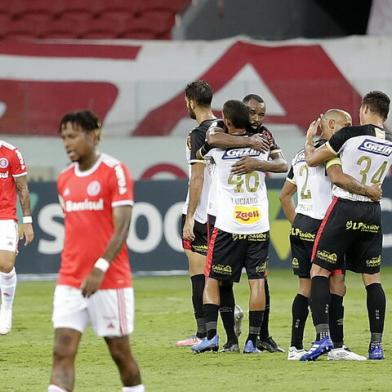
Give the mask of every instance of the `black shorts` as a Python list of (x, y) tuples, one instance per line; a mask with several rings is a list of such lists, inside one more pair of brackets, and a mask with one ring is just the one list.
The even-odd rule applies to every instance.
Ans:
[(208, 240), (208, 244), (210, 240), (215, 226), (216, 216), (212, 215), (208, 215), (207, 222)]
[[(207, 229), (207, 223), (203, 224), (195, 220), (194, 223), (194, 231), (195, 239), (192, 241), (182, 239), (182, 245), (184, 250), (190, 250), (194, 252), (205, 256), (207, 253), (208, 236)], [(181, 238), (182, 236), (182, 230), (184, 226), (186, 216), (182, 214), (181, 227)]]
[(380, 203), (352, 201), (338, 198), (334, 198), (323, 220), (316, 238), (313, 250), (312, 262), (328, 270), (332, 270), (338, 268), (345, 268), (354, 272), (372, 274), (379, 272), (382, 260), (382, 241), (381, 210)]
[(315, 219), (305, 215), (297, 213), (290, 232), (290, 239), (292, 258), (292, 265), (293, 273), (300, 278), (310, 278), (311, 261), (312, 251), (315, 239), (322, 220)]
[(205, 274), (208, 277), (223, 281), (239, 282), (241, 276), (242, 268), (245, 267), (249, 279), (263, 279), (267, 267), (269, 242), (270, 239), (269, 232), (254, 234), (236, 234), (228, 233), (216, 228), (215, 227), (209, 244)]

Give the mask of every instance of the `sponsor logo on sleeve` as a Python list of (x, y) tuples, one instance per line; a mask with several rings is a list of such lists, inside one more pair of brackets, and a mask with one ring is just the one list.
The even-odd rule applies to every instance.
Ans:
[(233, 214), (235, 221), (241, 224), (251, 225), (261, 220), (261, 213), (259, 209), (260, 208), (255, 207), (239, 206), (235, 206), (234, 211), (233, 209)]
[(365, 139), (362, 143), (358, 148), (360, 150), (388, 157), (392, 154), (392, 146), (391, 144), (383, 143), (375, 141), (369, 139)]
[(245, 147), (247, 148), (242, 148), (230, 149), (225, 151), (222, 157), (222, 159), (238, 159), (247, 156), (260, 156), (261, 152), (256, 150), (249, 147)]

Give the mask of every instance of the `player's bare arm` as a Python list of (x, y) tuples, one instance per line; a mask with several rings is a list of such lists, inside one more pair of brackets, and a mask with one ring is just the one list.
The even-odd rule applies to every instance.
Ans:
[(196, 162), (191, 165), (191, 174), (189, 182), (189, 202), (185, 221), (183, 229), (183, 239), (191, 241), (195, 240), (194, 239), (194, 233), (193, 229), (194, 225), (194, 215), (196, 210), (199, 203), (204, 181), (204, 173), (205, 163), (201, 162)]
[(263, 139), (260, 135), (255, 134), (250, 137), (244, 136), (240, 136), (232, 135), (225, 133), (223, 129), (217, 127), (209, 130), (207, 134), (207, 142), (209, 145), (223, 149), (234, 148), (249, 147), (254, 149), (258, 151), (269, 151), (269, 145), (267, 141)]
[(270, 155), (271, 160), (265, 160), (261, 161), (254, 158), (248, 157), (243, 157), (235, 163), (232, 167), (231, 173), (234, 174), (240, 175), (252, 172), (253, 171), (257, 171), (277, 173), (285, 173), (288, 169), (288, 165), (282, 154), (279, 152)]
[(14, 178), (18, 195), (23, 215), (23, 217), (26, 217), (23, 222), (21, 234), (21, 239), (23, 238), (25, 239), (24, 246), (28, 245), (32, 242), (34, 238), (34, 233), (33, 228), (31, 222), (26, 222), (27, 218), (31, 218), (30, 196), (27, 181), (27, 175), (15, 177)]
[(279, 197), (282, 208), (285, 215), (292, 225), (296, 215), (295, 209), (295, 206), (292, 197), (296, 192), (297, 190), (297, 186), (291, 182), (287, 180), (286, 180), (281, 190)]
[(342, 168), (340, 164), (335, 164), (327, 168), (327, 173), (332, 183), (339, 187), (352, 193), (365, 196), (376, 202), (380, 200), (382, 196), (382, 192), (380, 184), (374, 184), (370, 186), (365, 185), (361, 183), (351, 176), (346, 174), (342, 170)]
[(305, 142), (305, 149), (304, 147), (305, 155), (305, 159), (308, 166), (312, 167), (320, 165), (320, 164), (329, 161), (337, 155), (331, 149), (327, 147), (327, 143), (316, 149), (314, 145), (313, 139), (316, 134), (320, 124), (321, 120), (320, 118), (311, 123), (307, 131)]
[[(113, 214), (114, 232), (102, 257), (103, 260), (108, 262), (110, 267), (111, 260), (114, 260), (122, 248), (128, 235), (132, 212), (132, 207), (127, 205), (128, 206), (121, 206), (113, 208)], [(83, 296), (88, 297), (95, 293), (99, 288), (103, 280), (105, 273), (104, 269), (95, 266), (93, 269), (83, 282), (81, 287)]]

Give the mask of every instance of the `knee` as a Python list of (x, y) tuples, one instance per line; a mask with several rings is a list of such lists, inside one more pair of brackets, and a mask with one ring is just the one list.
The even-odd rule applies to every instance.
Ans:
[(11, 257), (1, 257), (0, 260), (0, 272), (3, 273), (9, 273), (13, 270), (15, 262), (15, 258)]

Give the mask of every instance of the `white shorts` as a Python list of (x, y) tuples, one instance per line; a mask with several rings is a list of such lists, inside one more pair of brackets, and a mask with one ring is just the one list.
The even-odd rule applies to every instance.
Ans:
[(88, 298), (83, 297), (80, 289), (64, 285), (57, 285), (54, 293), (53, 312), (52, 320), (54, 328), (72, 328), (82, 333), (90, 323), (96, 335), (103, 337), (124, 336), (132, 333), (134, 326), (134, 295), (133, 288), (110, 289), (98, 290), (95, 294)]
[(13, 220), (0, 220), (0, 250), (10, 251), (17, 253), (17, 247), (19, 238), (18, 233), (18, 224)]

